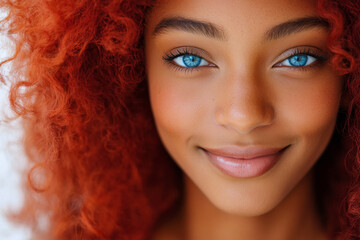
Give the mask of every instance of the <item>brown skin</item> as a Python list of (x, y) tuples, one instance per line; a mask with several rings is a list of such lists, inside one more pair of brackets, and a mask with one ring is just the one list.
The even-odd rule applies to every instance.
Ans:
[[(157, 229), (153, 239), (219, 240), (276, 240), (327, 239), (315, 203), (311, 169), (325, 149), (333, 133), (341, 97), (342, 82), (327, 62), (316, 61), (302, 70), (284, 65), (284, 60), (288, 58), (294, 49), (311, 49), (322, 54), (327, 53), (326, 43), (327, 31), (319, 27), (293, 33), (275, 40), (264, 42), (262, 37), (273, 26), (299, 17), (316, 16), (315, 1), (273, 0), (173, 0), (161, 2), (149, 15), (145, 32), (146, 52), (146, 64), (151, 104), (158, 132), (169, 153), (185, 173), (185, 201), (177, 216)], [(214, 167), (200, 148), (219, 148), (229, 146), (248, 146), (283, 147), (290, 145), (275, 166), (259, 177), (237, 178), (225, 174)], [(163, 17), (179, 16), (213, 23), (222, 28), (227, 36), (227, 41), (221, 41), (201, 35), (180, 30), (169, 30), (155, 37), (151, 34), (156, 25)], [(203, 49), (198, 55), (208, 62), (194, 71), (185, 72), (177, 70), (162, 59), (163, 55), (185, 46), (194, 49)]]

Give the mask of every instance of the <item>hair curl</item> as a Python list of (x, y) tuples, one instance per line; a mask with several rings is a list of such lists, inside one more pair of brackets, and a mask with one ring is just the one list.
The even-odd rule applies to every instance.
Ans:
[(32, 189), (40, 194), (28, 194), (24, 208), (23, 219), (32, 224), (34, 229), (40, 229), (35, 224), (34, 215), (44, 214), (49, 217), (51, 234), (56, 239), (144, 239), (149, 232), (154, 220), (173, 203), (179, 193), (174, 165), (169, 160), (154, 129), (144, 78), (142, 33), (146, 11), (154, 5), (153, 1), (113, 0), (43, 1), (25, 0), (1, 1), (1, 6), (7, 8), (8, 16), (5, 20), (8, 24), (8, 33), (13, 36), (18, 48), (14, 58), (13, 69), (22, 74), (12, 88), (10, 99), (12, 107), (16, 113), (24, 118), (26, 151), (33, 165), (28, 175), (28, 181)]
[[(143, 33), (146, 15), (156, 3), (152, 0), (0, 0), (0, 7), (9, 13), (2, 21), (3, 28), (16, 44), (16, 51), (13, 57), (1, 63), (12, 62), (10, 103), (16, 114), (24, 119), (26, 152), (32, 165), (27, 180), (31, 188), (26, 188), (26, 201), (19, 219), (32, 227), (38, 236), (62, 240), (75, 239), (145, 239), (149, 237), (154, 226), (181, 196), (181, 172), (167, 154), (156, 132), (149, 104), (144, 65), (144, 52)], [(360, 233), (360, 20), (360, 0), (318, 0), (318, 14), (329, 22), (330, 28), (328, 47), (333, 54), (332, 65), (344, 78), (344, 94), (343, 99), (347, 99), (346, 109), (340, 110), (334, 135), (326, 150), (316, 165), (316, 191), (319, 209), (332, 239), (360, 239)], [(44, 213), (50, 221), (48, 229), (43, 232), (34, 219)], [(2, 81), (6, 83), (7, 77), (2, 75)]]

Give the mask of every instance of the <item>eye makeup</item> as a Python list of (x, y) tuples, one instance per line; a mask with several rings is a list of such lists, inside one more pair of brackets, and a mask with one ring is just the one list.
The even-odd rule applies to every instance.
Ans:
[[(209, 57), (204, 50), (198, 48), (190, 47), (181, 47), (170, 51), (171, 52), (165, 53), (165, 54), (162, 58), (166, 64), (173, 68), (177, 71), (184, 71), (186, 72), (197, 71), (205, 67), (215, 67), (216, 65), (207, 60)], [(183, 58), (187, 56), (193, 56), (202, 60), (204, 60), (209, 64), (205, 66), (204, 65), (200, 66), (192, 67), (187, 67), (181, 66), (173, 61), (177, 58)]]
[[(327, 53), (317, 48), (308, 46), (299, 46), (286, 51), (279, 56), (281, 60), (274, 64), (271, 68), (276, 68), (278, 67), (285, 68), (296, 71), (308, 71), (315, 67), (319, 67), (328, 60), (329, 57)], [(207, 67), (216, 67), (216, 65), (207, 59), (208, 54), (203, 50), (198, 48), (190, 47), (182, 47), (172, 50), (165, 54), (162, 58), (166, 64), (167, 64), (171, 67), (176, 71), (183, 71), (187, 72), (198, 71)], [(184, 57), (192, 57), (192, 59), (198, 60), (198, 62), (205, 61), (208, 65), (190, 66), (181, 66), (177, 63), (179, 58), (179, 60), (184, 59)], [(305, 63), (296, 65), (290, 63), (295, 62), (294, 59), (306, 59)], [(309, 58), (314, 60), (309, 64), (307, 64)], [(287, 61), (289, 65), (283, 63)]]
[[(315, 67), (319, 67), (323, 65), (329, 58), (328, 54), (325, 52), (317, 48), (308, 46), (299, 46), (301, 47), (292, 48), (288, 50), (281, 54), (279, 58), (281, 59), (281, 60), (274, 64), (272, 68), (277, 67), (285, 68), (296, 71), (306, 71), (310, 70)], [(295, 57), (299, 58), (303, 57), (307, 59), (311, 58), (315, 60), (310, 63), (311, 64), (300, 65), (296, 66), (291, 64), (291, 59), (295, 58)], [(290, 65), (285, 65), (284, 62), (288, 62), (289, 64)], [(307, 60), (306, 63), (308, 62)]]

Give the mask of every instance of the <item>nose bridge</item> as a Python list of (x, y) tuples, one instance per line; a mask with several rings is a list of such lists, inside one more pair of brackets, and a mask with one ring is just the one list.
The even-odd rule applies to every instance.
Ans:
[(240, 133), (245, 134), (258, 127), (269, 125), (273, 122), (274, 116), (274, 109), (272, 105), (265, 85), (255, 71), (247, 70), (240, 73), (233, 71), (223, 78), (223, 86), (220, 90), (219, 88), (218, 103), (215, 114), (216, 121), (222, 125), (235, 130)]

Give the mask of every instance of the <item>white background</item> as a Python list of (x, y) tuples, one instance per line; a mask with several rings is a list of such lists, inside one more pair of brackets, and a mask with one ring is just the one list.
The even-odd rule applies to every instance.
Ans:
[[(19, 209), (23, 201), (23, 196), (20, 189), (19, 172), (25, 165), (26, 161), (21, 144), (22, 130), (18, 120), (9, 123), (5, 121), (7, 116), (12, 116), (8, 101), (8, 95), (9, 83), (6, 85), (0, 82), (0, 240), (25, 240), (30, 239), (30, 231), (26, 228), (14, 225), (6, 219), (5, 214), (6, 211)], [(7, 56), (10, 56), (12, 49), (8, 39), (4, 35), (0, 35), (0, 62)], [(7, 70), (3, 70), (0, 72), (6, 74)], [(0, 16), (4, 15), (0, 12)]]

